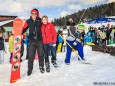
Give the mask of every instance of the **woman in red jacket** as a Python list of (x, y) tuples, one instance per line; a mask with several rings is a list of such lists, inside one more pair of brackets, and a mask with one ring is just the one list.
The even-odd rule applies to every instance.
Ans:
[(42, 19), (42, 26), (41, 30), (42, 34), (43, 45), (43, 49), (45, 57), (46, 71), (49, 72), (50, 72), (50, 67), (48, 54), (50, 51), (51, 49), (52, 61), (52, 65), (53, 63), (54, 67), (58, 67), (56, 61), (56, 47), (57, 35), (54, 25), (50, 23), (48, 23), (48, 17), (47, 16), (43, 16)]

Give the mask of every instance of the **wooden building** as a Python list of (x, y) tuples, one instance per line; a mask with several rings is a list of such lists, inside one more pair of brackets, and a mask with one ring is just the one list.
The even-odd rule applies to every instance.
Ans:
[(10, 34), (11, 34), (13, 27), (13, 20), (18, 16), (12, 16), (0, 15), (0, 26), (1, 26), (5, 29), (4, 36), (4, 37), (7, 42)]
[(10, 20), (14, 19), (18, 16), (10, 16), (4, 15), (0, 15), (0, 22)]

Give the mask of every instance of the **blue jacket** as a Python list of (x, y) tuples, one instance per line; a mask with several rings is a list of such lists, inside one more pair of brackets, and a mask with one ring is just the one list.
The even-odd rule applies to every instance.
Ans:
[(58, 41), (59, 43), (63, 43), (63, 39), (59, 36), (58, 37)]
[(88, 33), (87, 34), (93, 37), (94, 35), (95, 37), (95, 32), (93, 31), (88, 31)]
[(24, 41), (24, 42), (27, 46), (28, 48), (29, 44), (29, 40), (28, 35), (25, 40)]
[(92, 42), (92, 37), (91, 36), (87, 36), (87, 34), (84, 38), (84, 43), (86, 44), (88, 42)]

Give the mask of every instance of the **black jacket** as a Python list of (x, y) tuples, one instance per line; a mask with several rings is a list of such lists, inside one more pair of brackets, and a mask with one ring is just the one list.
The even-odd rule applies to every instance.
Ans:
[(4, 40), (3, 37), (0, 37), (0, 50), (5, 50), (4, 44)]
[(29, 37), (28, 35), (29, 41), (33, 41), (35, 40), (39, 41), (37, 40), (41, 41), (42, 40), (41, 27), (42, 23), (41, 22), (41, 18), (37, 18), (35, 21), (31, 18), (27, 20), (26, 23), (27, 27), (25, 28), (24, 29), (23, 34), (29, 27)]

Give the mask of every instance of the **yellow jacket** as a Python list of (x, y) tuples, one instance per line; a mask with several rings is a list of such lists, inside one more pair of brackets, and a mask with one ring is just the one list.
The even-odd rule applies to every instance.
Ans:
[(8, 43), (9, 45), (9, 52), (11, 52), (12, 54), (13, 50), (13, 36), (10, 36), (9, 39)]
[(100, 35), (101, 39), (105, 39), (106, 37), (106, 33), (101, 31), (100, 30)]
[(115, 29), (113, 29), (112, 32), (115, 32)]

